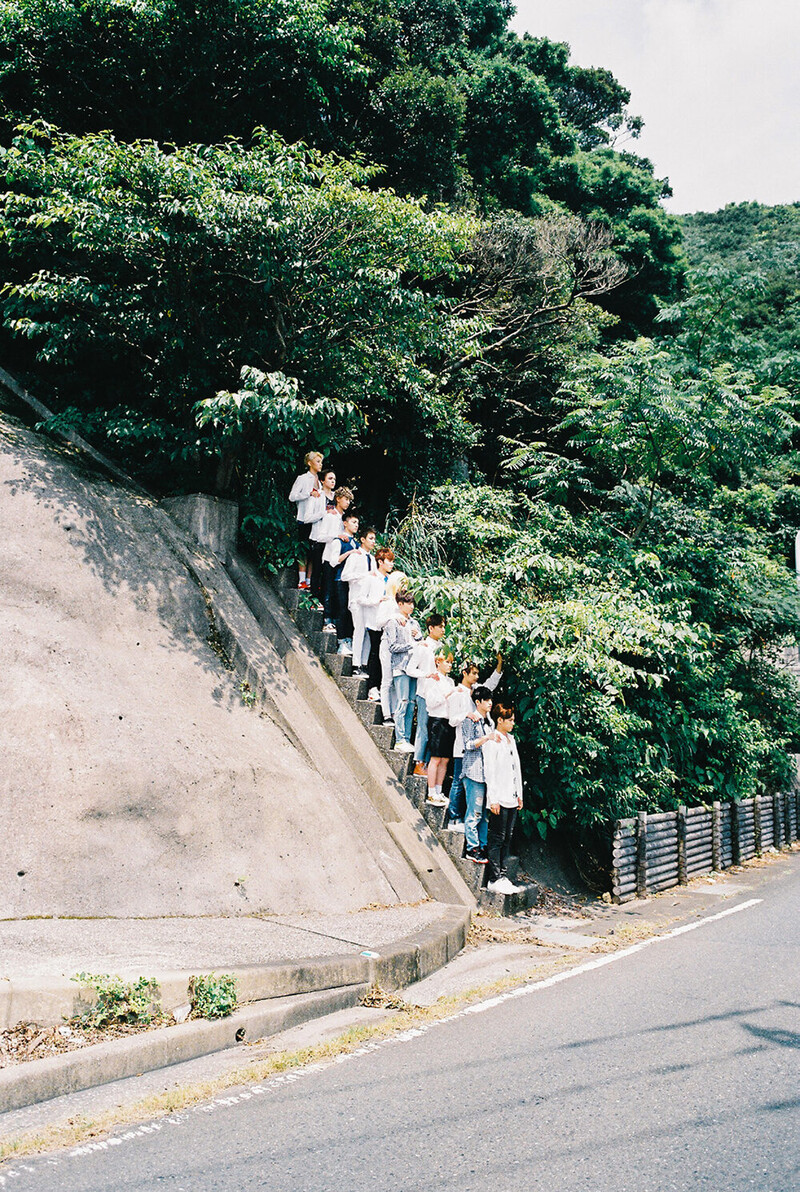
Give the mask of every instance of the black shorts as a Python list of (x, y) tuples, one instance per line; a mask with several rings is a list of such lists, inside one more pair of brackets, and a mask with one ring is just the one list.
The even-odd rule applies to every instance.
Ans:
[(455, 728), (449, 724), (448, 720), (440, 717), (429, 717), (428, 724), (428, 748), (432, 757), (452, 758), (455, 738)]
[(313, 523), (306, 523), (297, 521), (298, 536), (301, 542), (307, 542), (310, 540), (310, 536)]

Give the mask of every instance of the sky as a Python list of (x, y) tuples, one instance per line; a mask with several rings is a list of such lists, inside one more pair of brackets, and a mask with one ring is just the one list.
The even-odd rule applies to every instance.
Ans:
[(631, 93), (630, 112), (646, 121), (641, 138), (624, 146), (652, 160), (658, 177), (668, 177), (675, 196), (665, 204), (672, 212), (715, 211), (730, 202), (756, 201), (770, 204), (800, 202), (800, 3), (796, 0), (517, 0), (513, 29), (570, 43), (572, 64), (607, 67)]

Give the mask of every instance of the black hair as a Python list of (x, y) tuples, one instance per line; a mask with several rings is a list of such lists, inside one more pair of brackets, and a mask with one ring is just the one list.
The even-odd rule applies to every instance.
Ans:
[(491, 689), (483, 685), (476, 684), (472, 689), (472, 698), (475, 703), (482, 700), (493, 699), (493, 693)]

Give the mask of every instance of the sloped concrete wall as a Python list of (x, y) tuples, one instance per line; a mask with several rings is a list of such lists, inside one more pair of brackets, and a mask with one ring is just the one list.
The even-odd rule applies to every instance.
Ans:
[(296, 748), (290, 730), (244, 704), (238, 681), (215, 649), (205, 594), (159, 529), (157, 512), (149, 500), (92, 471), (71, 448), (51, 445), (9, 417), (0, 416), (0, 815), (0, 917), (31, 915), (156, 915), (351, 908), (423, 897), (425, 893), (367, 798), (355, 816), (351, 791), (344, 800), (315, 770), (312, 757)]

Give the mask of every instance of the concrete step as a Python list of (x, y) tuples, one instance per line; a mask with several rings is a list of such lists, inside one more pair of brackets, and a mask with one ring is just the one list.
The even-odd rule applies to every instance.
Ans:
[(356, 701), (355, 709), (362, 722), (368, 727), (380, 723), (381, 715), (380, 710), (380, 706), (377, 702), (367, 699)]
[(329, 654), (335, 653), (337, 648), (337, 639), (335, 633), (314, 632), (307, 635), (312, 648), (317, 655), (322, 658)]
[(368, 680), (365, 678), (360, 678), (353, 676), (347, 677), (343, 676), (337, 679), (338, 686), (350, 703), (354, 705), (358, 701), (366, 699), (368, 688)]
[(432, 831), (440, 838), (446, 808), (434, 806), (430, 804), (423, 798), (419, 804), (419, 809)]
[(481, 894), (482, 888), (486, 879), (486, 866), (477, 864), (465, 858), (458, 857), (454, 859), (456, 867), (468, 886), (478, 899)]
[(295, 613), (295, 621), (298, 627), (307, 637), (313, 634), (321, 633), (323, 622), (323, 612), (320, 610), (298, 607)]
[(405, 790), (411, 802), (418, 807), (424, 802), (427, 796), (427, 778), (422, 776), (416, 776), (409, 774), (405, 781)]
[(289, 589), (296, 589), (298, 580), (297, 567), (289, 567), (281, 569), (274, 574), (272, 582), (275, 588), (282, 593)]
[(352, 665), (351, 657), (346, 655), (340, 655), (337, 653), (328, 653), (323, 656), (325, 665), (329, 672), (338, 680), (339, 677), (351, 677)]
[(292, 612), (298, 609), (300, 598), (302, 594), (295, 588), (290, 588), (282, 591), (282, 600), (286, 607)]
[[(385, 751), (390, 751), (394, 740), (394, 726), (390, 724), (382, 725), (374, 724), (369, 727), (370, 735), (379, 747)], [(365, 688), (368, 680), (363, 680)], [(402, 755), (390, 755), (393, 756), (402, 757)]]
[(535, 883), (524, 883), (519, 893), (511, 895), (504, 895), (490, 892), (486, 889), (481, 890), (479, 902), (480, 909), (491, 911), (501, 915), (511, 915), (535, 905), (539, 899), (540, 887)]
[(393, 750), (383, 750), (390, 766), (399, 780), (404, 782), (408, 774), (410, 761), (414, 761), (412, 755), (396, 752)]
[[(465, 842), (465, 837), (463, 832), (456, 832), (452, 831), (448, 828), (442, 828), (438, 833), (438, 838), (452, 858), (459, 860), (462, 859)], [(470, 861), (470, 865), (474, 864)]]

